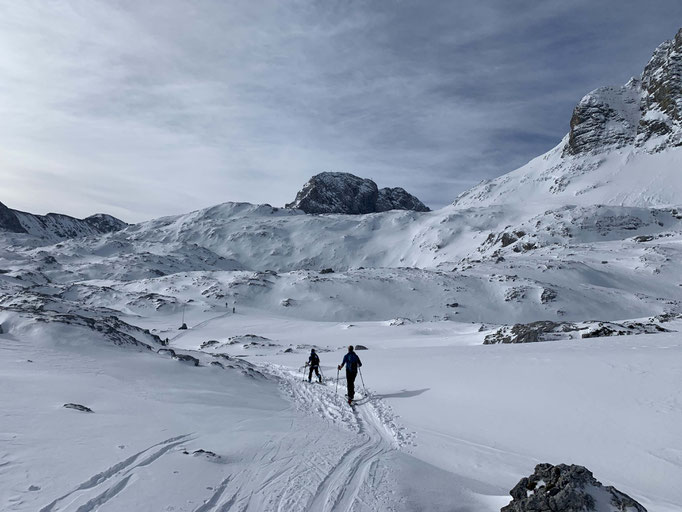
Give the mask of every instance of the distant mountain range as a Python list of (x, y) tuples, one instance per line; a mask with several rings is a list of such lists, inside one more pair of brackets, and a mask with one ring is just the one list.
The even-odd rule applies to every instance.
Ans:
[(104, 214), (96, 214), (83, 219), (78, 219), (64, 214), (50, 213), (46, 215), (37, 215), (11, 209), (0, 202), (0, 230), (12, 233), (21, 233), (35, 236), (50, 241), (54, 241), (85, 236), (101, 234), (117, 231), (126, 227), (126, 223), (112, 216)]

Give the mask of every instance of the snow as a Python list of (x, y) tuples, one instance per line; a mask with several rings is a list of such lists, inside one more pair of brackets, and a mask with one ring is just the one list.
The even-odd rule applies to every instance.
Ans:
[[(216, 510), (238, 504), (248, 510), (347, 510), (354, 501), (358, 510), (413, 510), (417, 498), (431, 510), (450, 510), (453, 502), (465, 510), (498, 510), (508, 499), (505, 493), (540, 461), (586, 464), (604, 484), (614, 484), (653, 510), (679, 510), (682, 494), (677, 484), (682, 476), (682, 446), (676, 432), (682, 417), (680, 379), (682, 343), (676, 333), (541, 343), (516, 346), (483, 346), (478, 325), (443, 322), (390, 326), (383, 322), (359, 322), (352, 325), (268, 317), (250, 310), (213, 316), (182, 332), (174, 330), (180, 316), (137, 319), (163, 335), (175, 334), (170, 347), (200, 357), (203, 365), (197, 368), (150, 352), (111, 346), (89, 335), (65, 337), (69, 331), (28, 323), (4, 313), (0, 369), (5, 391), (0, 397), (3, 419), (0, 498), (3, 510), (91, 510), (99, 502), (101, 509)], [(210, 366), (211, 357), (196, 350), (198, 341), (250, 332), (275, 340), (279, 346), (303, 345), (292, 354), (265, 347), (250, 353), (235, 344), (228, 351), (256, 364), (262, 376), (252, 378), (239, 371)], [(362, 376), (356, 383), (362, 397), (365, 383), (370, 394), (353, 411), (342, 402), (343, 379), (335, 395), (335, 369), (349, 343), (364, 344)], [(299, 371), (313, 345), (319, 348), (327, 386), (303, 383)], [(92, 407), (94, 415), (62, 408), (69, 401)], [(198, 449), (214, 452), (217, 458), (191, 454)]]
[[(597, 479), (632, 496), (653, 512), (682, 510), (682, 380), (682, 207), (682, 148), (669, 144), (678, 135), (630, 141), (638, 116), (639, 81), (622, 88), (603, 88), (585, 97), (585, 112), (609, 113), (604, 123), (585, 126), (588, 140), (602, 142), (578, 155), (565, 151), (568, 135), (557, 147), (514, 172), (475, 187), (446, 208), (432, 212), (394, 211), (363, 215), (315, 215), (263, 205), (232, 203), (134, 225), (113, 233), (95, 234), (95, 226), (79, 229), (77, 220), (48, 215), (45, 221), (17, 213), (30, 234), (0, 233), (0, 510), (42, 512), (152, 510), (175, 511), (496, 511), (509, 502), (509, 490), (539, 462), (580, 464), (592, 471)], [(353, 409), (344, 400), (344, 374), (337, 385), (337, 367), (350, 344), (365, 346)], [(483, 344), (487, 336), (532, 328), (525, 324), (546, 320), (554, 327), (535, 343)], [(304, 382), (302, 368), (312, 347), (319, 351), (324, 384)], [(655, 123), (662, 117), (653, 107), (638, 120)], [(115, 222), (108, 217), (94, 217), (95, 225)], [(79, 238), (62, 240), (71, 229)], [(94, 412), (63, 407), (78, 404)]]

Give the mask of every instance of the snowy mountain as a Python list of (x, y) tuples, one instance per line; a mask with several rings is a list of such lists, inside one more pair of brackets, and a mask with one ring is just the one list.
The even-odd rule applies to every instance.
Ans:
[(127, 224), (109, 215), (103, 214), (96, 214), (83, 219), (77, 219), (64, 214), (49, 213), (45, 215), (37, 215), (10, 209), (0, 202), (0, 231), (26, 234), (37, 237), (43, 240), (53, 242), (66, 239), (95, 235), (117, 231), (124, 228)]
[(570, 123), (570, 131), (558, 146), (519, 169), (494, 180), (482, 183), (459, 196), (454, 204), (459, 207), (525, 202), (538, 213), (548, 208), (571, 204), (586, 206), (597, 204), (628, 206), (678, 206), (682, 195), (682, 178), (679, 172), (682, 164), (682, 30), (673, 39), (659, 46), (639, 78), (633, 78), (623, 87), (603, 87), (589, 93), (575, 107)]
[(358, 177), (349, 173), (331, 172), (324, 172), (312, 177), (298, 193), (294, 201), (286, 205), (286, 208), (298, 209), (311, 214), (363, 214), (396, 210), (430, 211), (419, 199), (399, 187), (379, 189), (374, 181)]
[[(286, 209), (234, 202), (132, 225), (101, 215), (81, 220), (53, 214), (37, 216), (0, 207), (0, 351), (0, 373), (6, 393), (1, 393), (0, 509), (11, 511), (123, 510), (366, 511), (461, 511), (544, 510), (571, 501), (600, 512), (629, 509), (671, 512), (682, 509), (679, 375), (682, 347), (682, 177), (680, 52), (682, 32), (657, 49), (642, 76), (621, 87), (599, 89), (581, 99), (562, 144), (516, 171), (470, 190), (445, 209), (430, 211), (402, 189), (378, 189), (372, 181), (345, 174), (324, 173), (313, 178)], [(356, 406), (343, 398), (344, 374), (337, 367), (350, 344), (364, 346)], [(304, 365), (312, 347), (320, 354), (324, 384), (307, 384)]]

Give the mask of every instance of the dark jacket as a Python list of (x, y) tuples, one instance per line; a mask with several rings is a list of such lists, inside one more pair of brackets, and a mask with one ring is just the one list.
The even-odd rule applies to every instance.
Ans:
[(360, 358), (358, 357), (356, 353), (351, 351), (346, 354), (343, 359), (342, 366), (346, 365), (346, 370), (354, 373), (358, 371), (358, 367), (361, 367), (362, 365)]
[(310, 366), (314, 367), (319, 366), (320, 362), (319, 356), (315, 353), (311, 353), (311, 354), (308, 361), (309, 362)]

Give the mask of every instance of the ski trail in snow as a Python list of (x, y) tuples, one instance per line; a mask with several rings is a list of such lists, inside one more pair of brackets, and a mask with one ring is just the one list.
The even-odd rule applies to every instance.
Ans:
[[(82, 497), (87, 491), (101, 487), (103, 483), (113, 479), (117, 481), (97, 496), (78, 508), (76, 512), (86, 512), (94, 509), (113, 497), (126, 487), (135, 469), (148, 466), (161, 457), (181, 444), (191, 439), (189, 433), (167, 439), (151, 446), (135, 454), (99, 473), (94, 475), (79, 485), (72, 491), (62, 496), (40, 509), (40, 512), (56, 512), (64, 509), (60, 504), (70, 498), (74, 498), (70, 502), (63, 505), (67, 507)], [(150, 454), (153, 449), (162, 447)]]
[[(338, 395), (325, 385), (309, 384), (301, 381), (297, 373), (293, 370), (289, 372), (271, 366), (267, 368), (282, 380), (283, 386), (301, 408), (318, 413), (336, 427), (349, 428), (357, 432), (361, 442), (347, 448), (341, 455), (339, 460), (323, 474), (317, 488), (313, 490), (304, 510), (322, 512), (338, 511), (347, 512), (360, 509), (371, 510), (388, 510), (387, 502), (387, 490), (373, 484), (383, 481), (379, 461), (397, 448), (397, 441), (390, 434), (380, 415), (368, 399), (363, 405), (351, 407), (346, 404), (342, 396)], [(321, 473), (318, 467), (316, 473)]]
[[(196, 508), (195, 508), (193, 512), (211, 512), (212, 510), (216, 510), (216, 506), (220, 499), (224, 493), (231, 478), (229, 475), (228, 477), (223, 480), (209, 500), (208, 500), (203, 504)], [(223, 509), (224, 505), (220, 508)]]

